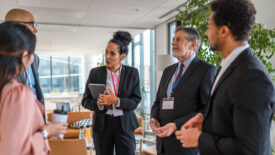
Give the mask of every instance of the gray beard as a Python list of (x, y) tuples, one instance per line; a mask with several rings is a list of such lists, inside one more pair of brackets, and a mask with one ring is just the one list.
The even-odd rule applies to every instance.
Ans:
[(176, 58), (181, 57), (184, 55), (181, 53), (177, 53), (173, 51), (172, 54), (172, 56)]

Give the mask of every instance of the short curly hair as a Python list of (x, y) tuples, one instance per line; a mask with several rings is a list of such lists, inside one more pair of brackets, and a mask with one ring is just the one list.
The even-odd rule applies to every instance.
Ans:
[(224, 26), (224, 25), (228, 27), (236, 40), (239, 41), (244, 41), (249, 39), (249, 37), (250, 31), (254, 24), (255, 20), (256, 9), (255, 8), (253, 4), (250, 0), (217, 0), (211, 3), (211, 8), (214, 13), (213, 18), (214, 23), (219, 27)]

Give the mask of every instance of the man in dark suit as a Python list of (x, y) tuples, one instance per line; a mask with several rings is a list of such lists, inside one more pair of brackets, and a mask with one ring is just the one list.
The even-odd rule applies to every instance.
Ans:
[(183, 147), (198, 147), (200, 151), (201, 155), (240, 155), (271, 155), (270, 132), (270, 127), (275, 107), (275, 94), (274, 85), (266, 68), (249, 47), (248, 41), (250, 29), (251, 29), (255, 20), (256, 9), (250, 0), (215, 0), (211, 5), (212, 10), (208, 27), (207, 34), (210, 46), (214, 50), (220, 51), (224, 59), (222, 60), (221, 67), (211, 90), (211, 94), (209, 106), (204, 116), (199, 114), (183, 125), (182, 130), (176, 133), (177, 137), (182, 143)]
[[(44, 99), (42, 91), (40, 87), (39, 80), (38, 68), (39, 66), (39, 58), (35, 53), (34, 56), (34, 60), (31, 66), (25, 71), (28, 73), (21, 74), (17, 77), (20, 82), (24, 82), (25, 81), (28, 86), (34, 91), (34, 93), (39, 101), (44, 104)], [(5, 21), (14, 21), (19, 22), (29, 28), (34, 34), (38, 32), (34, 17), (31, 13), (26, 10), (15, 8), (17, 9), (12, 9), (7, 13), (5, 17)]]
[(174, 132), (179, 129), (187, 121), (198, 113), (203, 111), (207, 103), (210, 90), (216, 71), (216, 67), (201, 60), (195, 54), (198, 50), (200, 46), (200, 37), (196, 29), (189, 27), (181, 27), (177, 29), (172, 43), (173, 47), (173, 56), (177, 58), (180, 62), (167, 67), (164, 71), (159, 86), (155, 102), (152, 108), (150, 122), (152, 130), (157, 137), (157, 151), (159, 155), (189, 155), (198, 154), (198, 149), (196, 148), (185, 149), (181, 147), (181, 143), (175, 138)]
[[(33, 75), (27, 75), (30, 76), (31, 81), (35, 83), (32, 83), (32, 85), (35, 85), (31, 87), (33, 90), (37, 98), (40, 102), (44, 104), (44, 99), (42, 91), (40, 86), (39, 79), (38, 69), (39, 65), (39, 58), (35, 53), (34, 56), (34, 60), (30, 67), (31, 67), (32, 71), (32, 73)], [(19, 74), (17, 78), (20, 82), (24, 82), (24, 81), (28, 82), (29, 79), (27, 79), (26, 74)], [(31, 76), (33, 76), (34, 79), (31, 78)], [(31, 71), (28, 72), (31, 73)], [(28, 86), (30, 86), (29, 84)]]
[[(18, 80), (23, 83), (25, 82), (27, 86), (29, 86), (33, 91), (37, 99), (43, 104), (44, 104), (44, 99), (42, 91), (40, 86), (39, 79), (38, 69), (39, 65), (39, 58), (35, 53), (34, 55), (34, 60), (31, 66), (28, 68), (27, 69), (25, 73), (18, 75)], [(5, 19), (5, 21), (15, 21), (20, 23), (24, 25), (30, 29), (34, 34), (38, 32), (34, 17), (31, 13), (26, 10), (15, 8), (16, 9), (12, 9), (6, 14)]]
[[(35, 53), (34, 55), (34, 60), (30, 67), (26, 69), (25, 73), (21, 74), (18, 75), (17, 78), (19, 82), (24, 83), (30, 88), (33, 90), (34, 94), (39, 101), (43, 104), (44, 104), (44, 99), (42, 91), (39, 82), (39, 76), (38, 72), (39, 62), (39, 58)], [(5, 17), (5, 21), (13, 21), (18, 22), (24, 25), (30, 29), (34, 34), (38, 32), (34, 17), (31, 13), (26, 10), (15, 8), (16, 9), (11, 9), (6, 15)], [(59, 132), (60, 128), (64, 128), (64, 123), (46, 123), (45, 111), (44, 113), (43, 111), (43, 116), (45, 124), (44, 128), (42, 131), (44, 138), (47, 138), (49, 133), (52, 132)]]

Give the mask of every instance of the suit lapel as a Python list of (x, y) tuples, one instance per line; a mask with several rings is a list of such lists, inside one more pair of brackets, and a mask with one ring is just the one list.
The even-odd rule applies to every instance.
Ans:
[(221, 77), (217, 83), (215, 88), (214, 89), (213, 94), (210, 96), (214, 96), (214, 95), (219, 87), (220, 87), (222, 83), (231, 72), (237, 67), (239, 63), (241, 63), (243, 58), (245, 57), (246, 53), (250, 51), (250, 48), (247, 49), (240, 54), (232, 63), (226, 70)]
[(34, 68), (34, 64), (31, 64), (32, 70), (34, 77), (35, 82), (34, 80), (35, 84), (38, 84), (38, 80), (39, 82), (38, 78), (37, 71), (35, 67)]
[(200, 61), (198, 57), (196, 56), (189, 66), (188, 67), (186, 71), (184, 73), (180, 79), (179, 83), (174, 90), (171, 95), (172, 96), (174, 96), (175, 92), (177, 92), (177, 90), (181, 88), (184, 83), (184, 81), (185, 81), (190, 77), (197, 67)]
[(22, 74), (18, 74), (17, 77), (18, 81), (21, 83), (25, 84), (25, 82), (24, 73), (20, 73)]
[[(165, 90), (164, 88), (165, 92), (164, 90), (165, 98), (167, 96), (167, 92), (168, 86), (170, 82), (171, 81), (175, 71), (178, 65), (178, 63), (177, 63), (175, 64), (174, 64), (172, 68), (171, 68), (167, 74), (168, 76), (167, 80), (165, 82)], [(163, 76), (165, 76), (164, 74)]]
[(125, 67), (126, 66), (122, 65), (121, 70), (119, 82), (118, 94), (118, 96), (120, 91), (121, 93), (121, 89), (124, 87), (122, 87), (124, 82), (122, 82), (126, 80), (125, 79), (126, 74), (125, 71), (126, 73)]
[(248, 52), (250, 52), (250, 48), (248, 48), (240, 54), (232, 63), (226, 70), (221, 77), (217, 83), (211, 96), (211, 93), (210, 95), (209, 102), (208, 106), (209, 105), (206, 112), (206, 117), (207, 117), (209, 110), (212, 105), (212, 100), (215, 95), (217, 92), (219, 88), (227, 77), (229, 76), (240, 63), (243, 62), (243, 58), (244, 60), (247, 56)]
[[(101, 82), (99, 83), (105, 84), (106, 87), (107, 74), (107, 67), (105, 66), (106, 67), (102, 67), (102, 79), (101, 77), (99, 81)], [(106, 89), (107, 89), (108, 88), (106, 88)]]
[(223, 74), (217, 83), (211, 96), (213, 96), (216, 92), (217, 90), (221, 85), (224, 80), (224, 78), (225, 80), (227, 76), (232, 72), (233, 69), (230, 65)]
[[(230, 75), (230, 74), (233, 70), (232, 66), (230, 65), (223, 74), (217, 83), (215, 87), (212, 96), (211, 93), (211, 88), (210, 91), (210, 96), (208, 102), (208, 106), (206, 112), (206, 116), (207, 116), (211, 106), (212, 106), (212, 101), (211, 101), (213, 96), (214, 96), (218, 89), (226, 78), (226, 77)], [(218, 73), (216, 76), (217, 78)]]
[(36, 90), (38, 88), (39, 82), (38, 72), (39, 58), (35, 53), (34, 55), (34, 60), (32, 64), (31, 65), (33, 76), (34, 74), (34, 80), (36, 81), (34, 81), (36, 85)]

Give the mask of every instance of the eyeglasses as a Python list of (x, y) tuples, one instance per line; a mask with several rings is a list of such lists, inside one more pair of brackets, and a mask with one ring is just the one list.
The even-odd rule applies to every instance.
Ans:
[(33, 21), (28, 22), (18, 21), (19, 23), (23, 23), (31, 25), (32, 27), (37, 29), (37, 23), (36, 23)]

